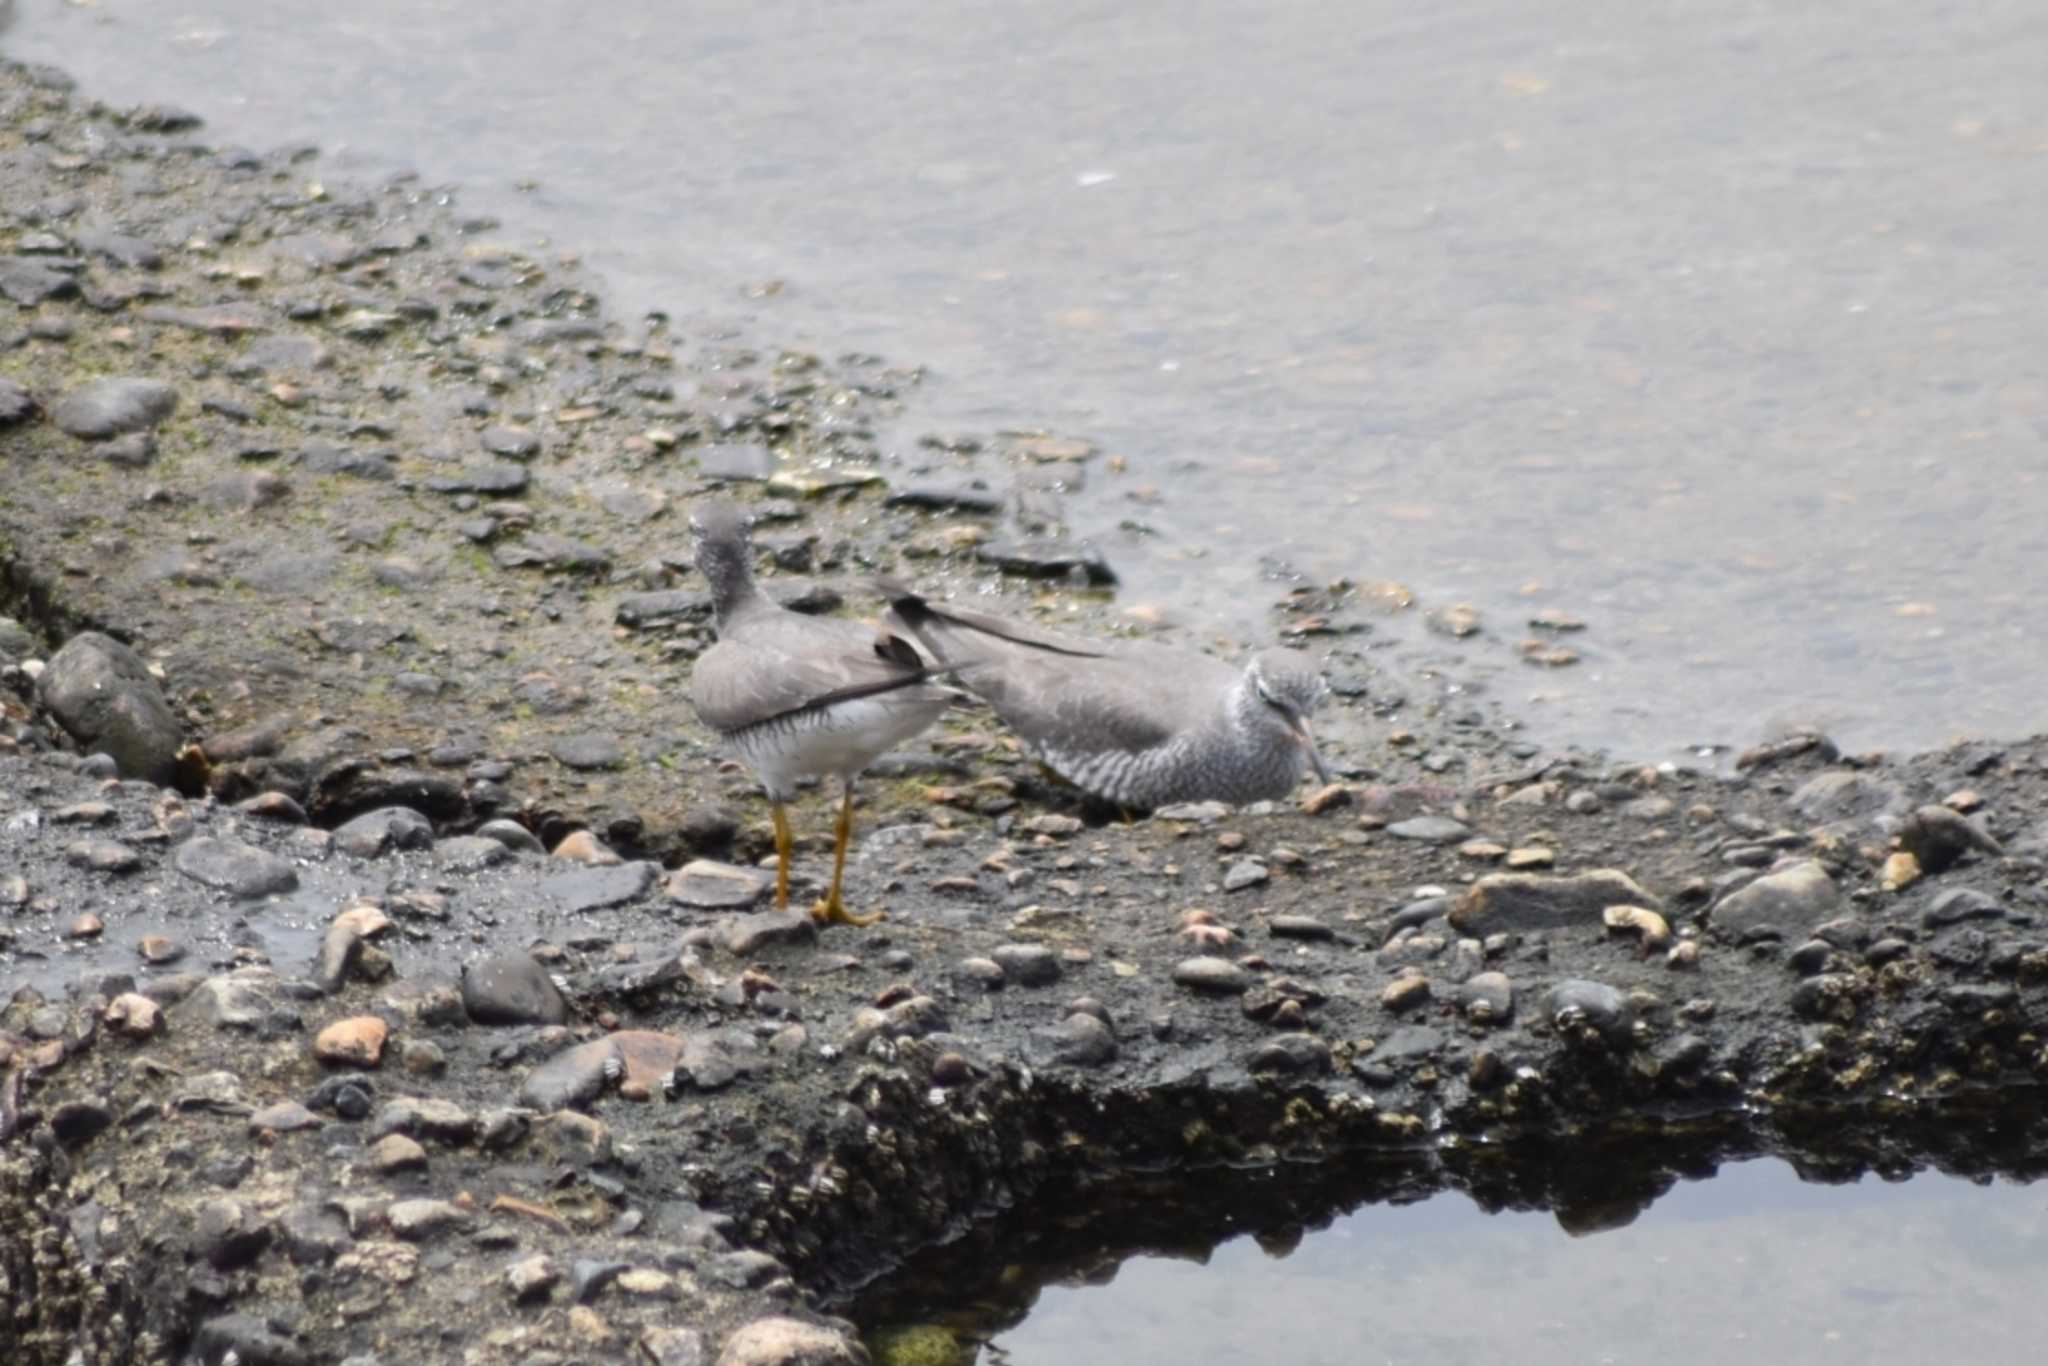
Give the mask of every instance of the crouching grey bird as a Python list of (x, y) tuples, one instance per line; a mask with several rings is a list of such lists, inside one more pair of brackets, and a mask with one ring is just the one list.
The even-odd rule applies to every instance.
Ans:
[(771, 601), (754, 582), (749, 524), (737, 506), (717, 501), (692, 509), (695, 561), (711, 592), (718, 641), (694, 662), (690, 696), (698, 717), (757, 772), (771, 805), (778, 858), (776, 906), (787, 908), (793, 839), (786, 809), (803, 777), (839, 776), (842, 786), (830, 890), (810, 911), (819, 923), (871, 924), (882, 915), (854, 915), (843, 906), (842, 887), (857, 776), (878, 755), (919, 733), (933, 722), (958, 693), (943, 686), (909, 640), (858, 622), (799, 614)]
[(1313, 739), (1309, 718), (1328, 691), (1321, 677), (1294, 652), (1267, 649), (1240, 669), (1196, 652), (1148, 642), (1090, 641), (932, 600), (894, 584), (884, 584), (893, 625), (915, 637), (953, 681), (984, 699), (1022, 741), (1031, 756), (1086, 793), (1125, 808), (1148, 809), (1179, 802), (1215, 800), (1236, 804), (1284, 797), (1310, 768), (1326, 783), (1331, 779)]

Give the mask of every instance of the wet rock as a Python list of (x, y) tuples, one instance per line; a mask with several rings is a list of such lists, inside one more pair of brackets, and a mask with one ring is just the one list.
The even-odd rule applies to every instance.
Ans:
[(1426, 815), (1413, 817), (1395, 822), (1385, 827), (1387, 833), (1398, 838), (1419, 842), (1440, 844), (1461, 841), (1471, 834), (1471, 828), (1462, 822), (1443, 816)]
[(1197, 991), (1216, 994), (1243, 994), (1252, 984), (1253, 978), (1248, 970), (1229, 960), (1211, 956), (1200, 956), (1180, 961), (1173, 970), (1172, 978), (1175, 983)]
[(117, 841), (102, 839), (74, 841), (66, 847), (66, 858), (72, 865), (93, 871), (112, 874), (123, 874), (135, 871), (142, 866), (142, 858), (134, 848)]
[(1914, 857), (1923, 873), (1931, 875), (1945, 871), (1973, 851), (1998, 858), (2004, 852), (2000, 843), (1968, 818), (1946, 806), (1930, 804), (1917, 808), (1900, 827), (1897, 837), (1900, 848)]
[(707, 859), (698, 859), (684, 865), (668, 876), (663, 885), (664, 894), (676, 903), (701, 909), (730, 909), (754, 904), (768, 890), (769, 880), (753, 870)]
[(1379, 1042), (1369, 1055), (1373, 1059), (1384, 1064), (1412, 1062), (1432, 1057), (1444, 1047), (1447, 1038), (1442, 1030), (1426, 1025), (1412, 1025), (1394, 1031)]
[(435, 860), (438, 866), (448, 871), (462, 873), (477, 873), (511, 860), (514, 856), (513, 851), (500, 841), (482, 835), (456, 836), (440, 842), (435, 851)]
[(173, 859), (174, 868), (188, 878), (241, 899), (253, 899), (291, 891), (298, 886), (298, 874), (289, 862), (264, 850), (236, 840), (203, 836), (193, 838), (180, 845)]
[(1546, 1013), (1563, 1038), (1582, 1042), (1595, 1035), (1611, 1047), (1625, 1047), (1631, 1042), (1633, 1015), (1627, 995), (1609, 984), (1579, 979), (1568, 979), (1552, 987), (1545, 997)]
[(827, 1328), (789, 1317), (760, 1318), (742, 1327), (728, 1339), (717, 1360), (716, 1366), (868, 1366), (868, 1354), (854, 1339)]
[(234, 1270), (251, 1264), (267, 1249), (275, 1234), (272, 1225), (236, 1200), (222, 1199), (207, 1202), (200, 1210), (195, 1234), (197, 1249), (210, 1266), (219, 1271)]
[(1328, 1043), (1315, 1035), (1306, 1033), (1289, 1033), (1263, 1041), (1252, 1052), (1247, 1065), (1253, 1073), (1274, 1072), (1297, 1076), (1322, 1075), (1332, 1069), (1332, 1053)]
[(1118, 577), (1100, 551), (1088, 543), (1035, 538), (995, 538), (977, 545), (974, 552), (976, 559), (1003, 571), (1031, 577), (1052, 578), (1076, 577), (1091, 586), (1103, 587), (1116, 585)]
[(352, 856), (365, 859), (377, 858), (395, 850), (423, 850), (433, 847), (434, 835), (431, 823), (417, 811), (407, 806), (389, 806), (371, 810), (348, 821), (332, 832), (335, 847)]
[(1499, 1024), (1507, 1022), (1512, 1017), (1514, 998), (1513, 986), (1507, 974), (1496, 971), (1476, 973), (1459, 986), (1455, 994), (1456, 1001), (1468, 1018), (1480, 1023)]
[(524, 952), (516, 952), (496, 956), (467, 966), (463, 971), (461, 983), (463, 1005), (471, 1021), (487, 1025), (562, 1024), (569, 1018), (569, 1006), (544, 966)]
[(1205, 825), (1214, 823), (1230, 814), (1230, 809), (1226, 804), (1215, 801), (1174, 804), (1160, 808), (1153, 813), (1154, 818), (1159, 820), (1192, 822)]
[(1327, 941), (1335, 938), (1335, 931), (1322, 921), (1314, 917), (1301, 915), (1275, 915), (1268, 923), (1268, 930), (1274, 937), (1310, 941)]
[(1761, 877), (1723, 898), (1708, 912), (1708, 923), (1720, 934), (1738, 940), (1765, 933), (1787, 936), (1804, 934), (1838, 913), (1842, 898), (1823, 864), (1815, 860), (1807, 860), (1781, 871)]
[(123, 775), (167, 786), (175, 772), (177, 754), (183, 742), (183, 733), (158, 684), (139, 654), (102, 633), (87, 631), (74, 636), (48, 660), (38, 684), (39, 701), (85, 750), (110, 755)]
[(1235, 892), (1268, 882), (1269, 872), (1263, 864), (1253, 860), (1247, 859), (1234, 862), (1224, 875), (1222, 885), (1224, 892)]
[(1051, 986), (1060, 980), (1062, 971), (1058, 956), (1052, 949), (1040, 944), (1004, 944), (993, 949), (989, 957), (1002, 968), (1004, 982), (1025, 987)]
[(543, 879), (535, 889), (539, 897), (561, 911), (573, 914), (633, 903), (647, 895), (656, 885), (659, 866), (644, 860), (608, 866), (579, 868)]
[(292, 1205), (278, 1220), (278, 1231), (284, 1251), (293, 1264), (301, 1267), (328, 1265), (353, 1242), (348, 1232), (346, 1220), (338, 1211), (311, 1203)]
[(1535, 931), (1598, 925), (1607, 906), (1621, 904), (1655, 907), (1661, 901), (1620, 870), (1603, 869), (1566, 878), (1522, 873), (1502, 873), (1483, 876), (1461, 896), (1447, 914), (1451, 925), (1463, 935), (1482, 939), (1491, 934), (1509, 931)]
[(240, 1366), (312, 1366), (314, 1355), (261, 1318), (242, 1314), (229, 1314), (207, 1320), (198, 1327), (194, 1343), (197, 1359), (210, 1364), (233, 1360)]
[(1970, 919), (1995, 919), (2004, 917), (2006, 906), (1996, 898), (1974, 888), (1950, 888), (1937, 893), (1921, 913), (1922, 925), (1929, 929), (1941, 928)]
[(1397, 977), (1383, 989), (1380, 999), (1381, 1005), (1390, 1012), (1398, 1013), (1423, 1006), (1432, 999), (1432, 987), (1427, 977), (1410, 968)]
[(545, 848), (534, 834), (514, 820), (500, 818), (486, 822), (477, 829), (476, 835), (494, 840), (516, 853), (545, 854)]
[(616, 1047), (609, 1038), (591, 1041), (563, 1051), (530, 1072), (520, 1090), (521, 1104), (546, 1113), (588, 1104), (602, 1092), (615, 1065)]
[(1791, 807), (1808, 821), (1824, 825), (1865, 821), (1901, 809), (1907, 801), (1903, 790), (1896, 784), (1870, 774), (1853, 770), (1831, 770), (1817, 775), (1806, 782), (1790, 798)]
[(266, 967), (250, 966), (203, 980), (179, 1008), (181, 1012), (196, 1012), (217, 1029), (266, 1030), (296, 1016), (287, 1008), (283, 982), (276, 972)]
[(125, 992), (114, 997), (102, 1011), (102, 1021), (118, 1034), (128, 1038), (143, 1039), (154, 1037), (162, 1028), (161, 1008), (148, 997), (132, 992)]
[(371, 1170), (384, 1175), (424, 1169), (429, 1163), (425, 1148), (413, 1138), (401, 1133), (391, 1133), (379, 1138), (370, 1145), (367, 1156)]
[(1869, 989), (1857, 975), (1849, 973), (1823, 973), (1803, 979), (1794, 990), (1791, 1005), (1794, 1013), (1802, 1018), (1846, 1023), (1854, 1020), (1861, 999)]
[(1035, 1065), (1099, 1066), (1114, 1060), (1118, 1053), (1118, 1044), (1113, 1032), (1106, 1023), (1092, 1014), (1072, 1013), (1050, 1028), (1032, 1031), (1026, 1054)]
[(816, 943), (817, 926), (808, 914), (798, 911), (781, 911), (769, 910), (742, 916), (726, 929), (723, 942), (728, 951), (742, 958), (753, 956), (767, 949), (778, 947), (804, 947)]
[(160, 380), (132, 377), (95, 380), (65, 394), (52, 406), (50, 416), (54, 424), (68, 434), (84, 440), (99, 441), (126, 433), (155, 427), (171, 415), (179, 403), (176, 389)]

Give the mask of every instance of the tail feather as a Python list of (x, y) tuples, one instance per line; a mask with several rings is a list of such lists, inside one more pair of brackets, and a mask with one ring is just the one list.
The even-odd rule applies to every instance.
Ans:
[(973, 637), (981, 637), (1033, 651), (1076, 658), (1104, 658), (1105, 652), (1086, 648), (1020, 622), (965, 609), (937, 605), (921, 594), (893, 582), (880, 581), (887, 596), (892, 620), (926, 647), (944, 666), (963, 667), (973, 663)]

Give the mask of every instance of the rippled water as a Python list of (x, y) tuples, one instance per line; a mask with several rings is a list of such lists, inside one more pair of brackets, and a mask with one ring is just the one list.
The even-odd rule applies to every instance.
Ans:
[[(933, 366), (919, 416), (930, 429), (1049, 425), (1127, 457), (1129, 474), (1098, 481), (1076, 512), (1124, 571), (1126, 599), (1181, 604), (1240, 637), (1268, 630), (1257, 560), (1269, 550), (1316, 577), (1401, 578), (1431, 601), (1481, 607), (1495, 693), (1548, 737), (1654, 758), (1690, 741), (1750, 742), (1774, 720), (1820, 721), (1853, 746), (1927, 746), (1959, 733), (2021, 734), (2041, 726), (2036, 680), (2048, 606), (2033, 584), (2048, 549), (2048, 233), (2048, 10), (2035, 3), (1459, 3), (864, 5), (396, 0), (319, 7), (260, 0), (23, 0), (7, 48), (69, 66), (97, 96), (182, 101), (231, 140), (317, 142), (369, 172), (406, 165), (465, 186), (465, 202), (592, 259), (625, 307), (761, 318), (765, 335)], [(1532, 605), (1588, 618), (1579, 667), (1549, 672), (1511, 661)], [(1144, 484), (1164, 499), (1137, 509), (1123, 495)]]
[[(108, 102), (173, 101), (202, 113), (225, 142), (316, 142), (365, 177), (407, 167), (463, 186), (464, 203), (596, 264), (621, 309), (751, 321), (764, 337), (932, 366), (917, 416), (925, 430), (1052, 426), (1126, 458), (1074, 510), (1120, 567), (1129, 601), (1163, 601), (1242, 636), (1263, 630), (1262, 554), (1319, 577), (1400, 578), (1433, 603), (1476, 603), (1497, 694), (1546, 736), (1652, 758), (1690, 741), (1752, 741), (1772, 719), (1819, 720), (1857, 748), (2038, 730), (2048, 531), (2048, 10), (2033, 0), (1962, 3), (1395, 3), (970, 5), (369, 0), (315, 7), (264, 0), (19, 0), (5, 50), (62, 65)], [(2032, 1359), (2048, 1322), (2038, 1292), (2048, 1227), (2037, 1191), (1944, 1181), (1817, 1190), (1764, 1165), (1675, 1193), (1628, 1230), (1571, 1242), (1545, 1216), (1481, 1216), (1455, 1198), (1354, 1214), (1280, 1262), (1233, 1243), (1202, 1267), (1141, 1260), (1105, 1290), (1051, 1290), (1001, 1344), (1015, 1362), (1223, 1361), (1812, 1362)], [(1533, 606), (1587, 617), (1579, 667), (1539, 673), (1509, 652)]]

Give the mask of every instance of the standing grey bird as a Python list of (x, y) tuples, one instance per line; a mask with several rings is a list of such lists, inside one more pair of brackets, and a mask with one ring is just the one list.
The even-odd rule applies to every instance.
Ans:
[(785, 805), (794, 798), (799, 778), (836, 775), (843, 781), (830, 892), (810, 910), (818, 922), (867, 925), (882, 917), (849, 914), (841, 900), (844, 865), (850, 840), (855, 778), (875, 757), (928, 727), (956, 695), (941, 684), (909, 641), (857, 622), (799, 614), (768, 600), (754, 581), (748, 523), (737, 507), (719, 501), (692, 509), (696, 565), (710, 588), (719, 639), (694, 665), (690, 698), (699, 717), (757, 771), (772, 808), (778, 858), (776, 905), (787, 908), (793, 842)]
[(915, 636), (956, 681), (988, 702), (1037, 760), (1089, 794), (1133, 810), (1208, 799), (1237, 803), (1284, 797), (1311, 767), (1325, 783), (1330, 777), (1313, 740), (1308, 718), (1328, 691), (1319, 675), (1285, 649), (1260, 652), (1241, 670), (1202, 654), (1149, 642), (1088, 642), (996, 616), (929, 601), (917, 593), (891, 588), (891, 615), (900, 627)]

